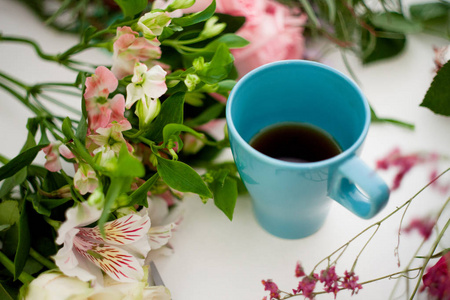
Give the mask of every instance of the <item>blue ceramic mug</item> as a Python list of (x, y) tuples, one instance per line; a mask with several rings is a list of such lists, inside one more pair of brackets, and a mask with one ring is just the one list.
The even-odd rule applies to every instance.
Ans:
[[(254, 214), (262, 227), (275, 236), (290, 239), (306, 237), (316, 232), (323, 225), (333, 199), (361, 218), (370, 219), (385, 206), (389, 197), (389, 189), (382, 179), (358, 157), (370, 123), (370, 108), (363, 94), (353, 81), (338, 71), (320, 63), (300, 60), (287, 60), (268, 64), (258, 68), (245, 75), (232, 90), (227, 103), (226, 114), (228, 130), (232, 153), (241, 177), (252, 198)], [(302, 163), (279, 160), (263, 154), (250, 146), (249, 141), (265, 127), (284, 122), (294, 122), (307, 123), (320, 128), (329, 133), (341, 147), (342, 152), (334, 157), (315, 162)]]

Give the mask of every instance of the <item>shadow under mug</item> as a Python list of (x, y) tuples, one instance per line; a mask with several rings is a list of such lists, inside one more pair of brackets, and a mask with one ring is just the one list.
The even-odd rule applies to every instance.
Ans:
[[(311, 235), (321, 228), (329, 211), (333, 199), (361, 218), (370, 219), (385, 206), (389, 197), (389, 189), (380, 177), (358, 157), (370, 123), (370, 108), (363, 94), (353, 81), (335, 69), (319, 63), (300, 60), (285, 60), (264, 65), (245, 75), (234, 87), (227, 102), (226, 115), (228, 130), (232, 153), (240, 175), (251, 196), (256, 219), (265, 230), (278, 237), (290, 239), (302, 238)], [(265, 155), (250, 146), (249, 142), (255, 135), (268, 126), (285, 122), (297, 122), (313, 124), (331, 134), (341, 147), (342, 153), (328, 159), (316, 162), (302, 163), (282, 161)]]

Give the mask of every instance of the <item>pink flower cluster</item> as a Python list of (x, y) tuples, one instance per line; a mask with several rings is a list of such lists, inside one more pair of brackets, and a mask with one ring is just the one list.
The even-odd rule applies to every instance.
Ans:
[[(143, 66), (146, 70), (148, 66), (156, 64), (154, 60), (160, 57), (161, 52), (157, 38), (150, 40), (139, 36), (139, 33), (126, 26), (117, 28), (117, 33), (114, 45), (113, 64), (111, 70), (103, 66), (97, 67), (94, 74), (86, 79), (84, 96), (86, 107), (88, 127), (86, 143), (87, 148), (93, 157), (99, 157), (98, 162), (101, 166), (118, 154), (124, 144), (131, 153), (134, 149), (124, 138), (122, 132), (133, 128), (125, 116), (126, 103), (124, 95), (117, 93), (118, 80), (135, 72), (136, 66)], [(76, 162), (75, 167), (77, 171), (74, 177), (74, 185), (81, 194), (92, 193), (99, 185), (96, 172), (89, 164), (79, 163), (69, 149), (70, 144), (65, 145), (60, 142), (55, 142), (43, 149), (47, 160), (45, 167), (52, 172), (60, 171), (61, 167), (59, 160), (60, 154), (69, 159), (75, 158)], [(141, 84), (147, 88), (146, 93), (155, 89), (155, 80), (149, 78), (150, 85)], [(158, 79), (157, 83), (165, 87), (165, 71), (163, 77)], [(157, 98), (166, 91), (159, 89), (154, 93)]]
[(433, 267), (429, 268), (427, 272), (422, 279), (423, 285), (420, 290), (421, 292), (426, 291), (430, 297), (428, 299), (450, 300), (450, 252), (445, 253)]
[[(400, 148), (395, 148), (390, 152), (383, 158), (378, 160), (376, 164), (376, 169), (386, 170), (396, 168), (397, 172), (395, 175), (392, 186), (391, 185), (391, 190), (395, 190), (399, 188), (406, 174), (410, 172), (412, 168), (418, 165), (428, 163), (435, 163), (442, 157), (436, 153), (417, 153), (405, 154), (401, 153)], [(433, 169), (430, 175), (430, 180), (434, 180), (437, 175), (436, 169)], [(448, 191), (449, 185), (443, 185), (438, 188), (444, 193)], [(437, 186), (437, 183), (434, 185)]]
[[(311, 273), (310, 275), (306, 275), (303, 268), (300, 263), (297, 263), (295, 270), (295, 276), (301, 279), (298, 284), (297, 288), (292, 290), (292, 294), (289, 294), (290, 296), (301, 295), (308, 299), (314, 299), (316, 294), (315, 293), (316, 286), (318, 282), (323, 283), (323, 290), (328, 293), (333, 293), (335, 297), (340, 290), (351, 290), (353, 295), (362, 289), (362, 285), (358, 283), (358, 278), (353, 271), (349, 272), (345, 271), (343, 277), (336, 274), (335, 266), (330, 266), (320, 272), (320, 276), (316, 273)], [(266, 291), (270, 291), (270, 299), (280, 299), (280, 291), (277, 285), (272, 280), (262, 281)], [(263, 298), (267, 300), (267, 297)]]
[(403, 228), (403, 232), (409, 233), (414, 230), (417, 230), (420, 234), (425, 240), (428, 240), (432, 233), (432, 231), (436, 223), (436, 219), (429, 217), (426, 217), (422, 218), (413, 218), (407, 227)]
[[(274, 0), (216, 0), (216, 12), (237, 16), (243, 16), (247, 19), (244, 24), (236, 33), (238, 35), (248, 40), (250, 44), (244, 48), (231, 50), (235, 58), (235, 64), (241, 77), (253, 69), (264, 64), (280, 60), (295, 59), (302, 59), (304, 55), (304, 48), (303, 27), (307, 20), (307, 16), (299, 11), (290, 9)], [(211, 0), (197, 0), (195, 5), (183, 12), (196, 12), (205, 8), (211, 3)]]

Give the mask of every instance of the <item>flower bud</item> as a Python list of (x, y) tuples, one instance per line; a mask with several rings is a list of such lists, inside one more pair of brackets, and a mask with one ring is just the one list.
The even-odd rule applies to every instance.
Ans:
[(146, 96), (145, 95), (145, 99), (143, 99), (137, 103), (135, 114), (138, 116), (140, 129), (147, 127), (159, 113), (161, 108), (161, 104), (159, 99), (152, 99)]
[(185, 84), (188, 89), (188, 91), (193, 91), (195, 88), (197, 84), (201, 82), (200, 78), (195, 74), (188, 74), (186, 77), (186, 79), (184, 81)]
[(195, 2), (195, 0), (176, 0), (168, 6), (166, 10), (170, 12), (179, 9), (185, 9), (191, 7)]
[(193, 66), (196, 71), (202, 71), (206, 66), (205, 61), (203, 56), (201, 56), (196, 58), (195, 58), (193, 62)]
[(102, 188), (98, 187), (100, 188), (95, 189), (95, 191), (89, 196), (87, 201), (90, 206), (93, 206), (99, 209), (102, 209), (104, 205), (105, 201), (105, 196), (102, 190)]
[(166, 12), (150, 12), (142, 16), (137, 23), (137, 27), (143, 32), (145, 38), (150, 39), (150, 40), (162, 34), (164, 28), (170, 24), (171, 20), (170, 15)]
[(219, 34), (225, 29), (226, 25), (226, 23), (220, 23), (216, 24), (218, 20), (218, 17), (214, 16), (212, 17), (206, 21), (203, 31), (200, 33), (200, 37), (204, 38), (205, 39), (213, 37)]

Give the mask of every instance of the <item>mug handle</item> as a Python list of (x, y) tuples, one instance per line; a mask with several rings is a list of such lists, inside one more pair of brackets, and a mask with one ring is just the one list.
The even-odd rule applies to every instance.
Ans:
[(353, 155), (337, 168), (334, 173), (331, 182), (329, 195), (330, 197), (361, 218), (368, 219), (376, 215), (387, 203), (390, 192), (389, 188), (386, 184), (373, 169), (369, 167), (357, 156)]

